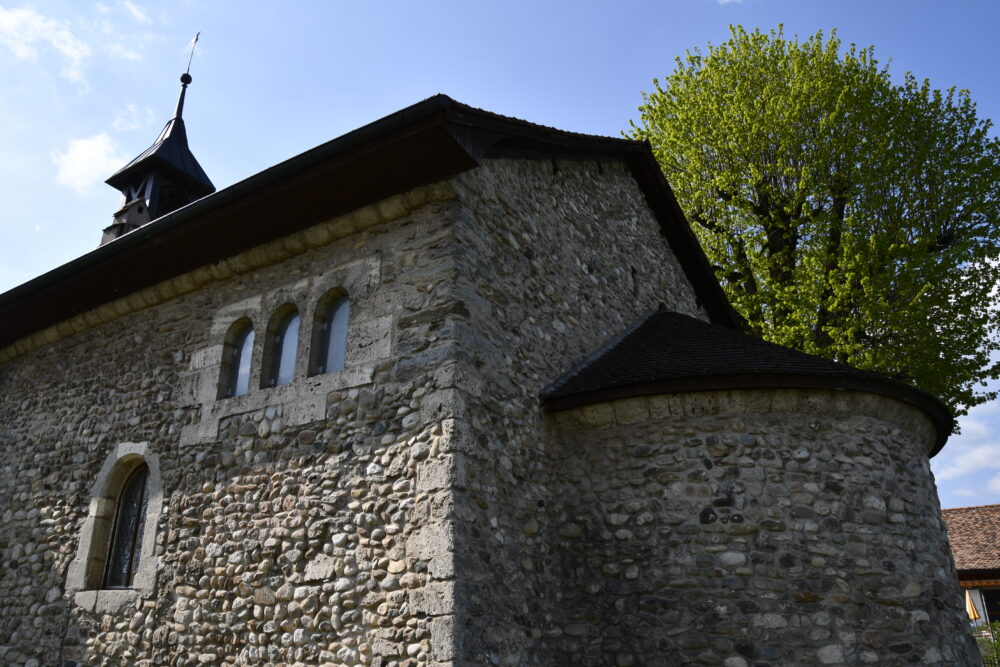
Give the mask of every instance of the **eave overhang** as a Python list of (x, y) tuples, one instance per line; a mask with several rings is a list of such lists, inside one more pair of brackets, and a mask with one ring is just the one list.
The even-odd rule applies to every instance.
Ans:
[[(137, 179), (137, 175), (159, 171), (167, 175), (184, 185), (190, 192), (194, 193), (199, 197), (203, 197), (215, 191), (214, 186), (206, 176), (204, 180), (192, 174), (193, 168), (186, 171), (179, 168), (171, 161), (158, 155), (149, 155), (141, 164), (129, 165), (105, 181), (109, 185), (118, 190), (122, 190)], [(200, 166), (192, 156), (192, 162), (202, 174)]]
[(987, 584), (994, 586), (1000, 587), (1000, 568), (981, 568), (977, 569), (957, 569), (958, 578), (964, 587), (970, 583)]
[(621, 159), (628, 164), (698, 297), (713, 323), (739, 329), (742, 323), (729, 304), (659, 168), (648, 143), (570, 133), (471, 108), (439, 94), (312, 149), (151, 222), (80, 257), (0, 295), (0, 347), (123, 296), (394, 195), (459, 174), (477, 166), (483, 158), (512, 156), (579, 159)]
[(635, 397), (717, 391), (782, 389), (803, 390), (852, 391), (889, 397), (910, 405), (923, 412), (932, 422), (937, 436), (930, 457), (941, 450), (955, 424), (949, 409), (935, 397), (901, 381), (765, 341), (760, 338), (668, 309), (663, 305), (657, 310), (648, 312), (540, 392), (545, 410), (553, 412)]
[(215, 191), (215, 187), (189, 149), (184, 123), (181, 118), (175, 117), (169, 121), (153, 145), (148, 148), (104, 182), (122, 192), (129, 184), (141, 179), (144, 175), (158, 170), (168, 175), (184, 185), (194, 196), (203, 197)]

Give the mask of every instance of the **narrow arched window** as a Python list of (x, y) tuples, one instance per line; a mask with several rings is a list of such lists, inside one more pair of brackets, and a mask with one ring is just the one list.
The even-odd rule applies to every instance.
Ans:
[(149, 470), (147, 464), (142, 463), (132, 471), (126, 479), (119, 494), (105, 567), (102, 587), (108, 589), (130, 587), (141, 556), (142, 536), (145, 525), (148, 499), (146, 489)]
[(336, 293), (320, 302), (322, 307), (318, 310), (319, 317), (314, 345), (316, 351), (312, 371), (315, 375), (344, 369), (348, 328), (349, 310), (350, 302), (348, 297), (341, 293)]
[(294, 379), (300, 318), (297, 310), (291, 309), (281, 314), (271, 339), (270, 358), (270, 371), (267, 386), (276, 386), (289, 383)]
[(248, 393), (254, 340), (254, 329), (249, 319), (244, 319), (235, 323), (228, 334), (223, 354), (223, 374), (220, 390), (220, 397), (229, 397), (242, 395)]

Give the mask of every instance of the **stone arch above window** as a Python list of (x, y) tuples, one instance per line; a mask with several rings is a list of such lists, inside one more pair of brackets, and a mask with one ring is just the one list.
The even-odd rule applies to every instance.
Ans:
[(218, 397), (224, 398), (242, 395), (249, 391), (254, 343), (254, 330), (252, 321), (245, 316), (233, 323), (227, 333), (224, 341)]
[(342, 288), (336, 288), (327, 292), (319, 301), (316, 308), (311, 342), (309, 370), (310, 375), (316, 375), (344, 369), (347, 343), (350, 300), (346, 291)]
[(265, 347), (263, 363), (265, 374), (262, 380), (262, 388), (278, 386), (290, 383), (295, 378), (296, 362), (300, 324), (299, 310), (293, 304), (285, 304), (276, 310), (268, 327), (268, 335)]
[[(334, 257), (324, 259), (324, 271), (295, 279), (268, 289), (250, 282), (239, 299), (219, 306), (212, 314), (210, 329), (203, 346), (192, 350), (189, 367), (179, 378), (176, 405), (200, 407), (198, 420), (181, 426), (180, 439), (183, 444), (205, 444), (219, 441), (221, 420), (270, 407), (283, 408), (283, 421), (289, 425), (300, 425), (325, 418), (329, 405), (326, 399), (331, 392), (354, 388), (373, 382), (376, 367), (391, 358), (393, 351), (393, 327), (398, 315), (395, 299), (375, 297), (382, 283), (381, 254), (377, 252), (363, 258), (340, 262)], [(290, 306), (299, 312), (300, 324), (294, 380), (287, 385), (268, 387), (272, 353), (268, 349), (268, 326), (283, 306)], [(226, 399), (221, 390), (226, 336), (233, 324), (243, 318), (252, 321), (256, 334), (250, 366), (249, 389), (244, 395)], [(339, 297), (348, 296), (349, 322), (342, 370), (318, 373), (319, 345), (314, 336), (317, 325), (329, 311), (317, 314)]]
[[(154, 593), (159, 558), (155, 553), (155, 538), (162, 506), (163, 495), (157, 455), (152, 453), (148, 443), (120, 443), (107, 455), (92, 488), (88, 512), (81, 527), (77, 552), (67, 571), (66, 590), (75, 594), (76, 603), (94, 612), (113, 610), (135, 601), (136, 597), (148, 597)], [(116, 544), (116, 524), (123, 515), (119, 511), (123, 502), (138, 503), (141, 516), (131, 513), (132, 526), (121, 525), (118, 534), (123, 543)], [(124, 548), (130, 562), (127, 567), (117, 568), (124, 573), (124, 579), (119, 575), (108, 575), (116, 567), (108, 560), (122, 553), (120, 549), (130, 539), (133, 546)], [(142, 498), (135, 498), (140, 489)]]

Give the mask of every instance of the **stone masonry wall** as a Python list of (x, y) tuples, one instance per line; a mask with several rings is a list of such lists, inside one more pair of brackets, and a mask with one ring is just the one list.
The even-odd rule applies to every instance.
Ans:
[(888, 398), (848, 392), (763, 390), (685, 394), (622, 400), (556, 413), (560, 445), (547, 449), (553, 496), (547, 508), (552, 574), (560, 580), (546, 637), (550, 664), (670, 666), (684, 664), (766, 667), (784, 665), (978, 665), (978, 655), (969, 631), (927, 457), (934, 431), (919, 411)]
[[(738, 419), (707, 404), (664, 427), (662, 407), (650, 427), (596, 408), (556, 420), (541, 411), (539, 392), (656, 304), (705, 318), (627, 167), (614, 161), (488, 160), (452, 181), (415, 190), (106, 304), (0, 350), (0, 663), (36, 667), (72, 660), (85, 664), (187, 665), (208, 664), (367, 664), (383, 667), (460, 665), (641, 664), (693, 655), (706, 664), (774, 664), (806, 657), (795, 633), (806, 634), (822, 660), (947, 661), (968, 656), (946, 580), (952, 573), (928, 468), (913, 434), (874, 410), (834, 418), (819, 397), (794, 409), (747, 399)], [(156, 572), (154, 589), (108, 592), (82, 586), (81, 533), (108, 502), (94, 486), (118, 451), (154, 454), (161, 504), (152, 553), (142, 555)], [(345, 370), (308, 376), (312, 324), (321, 296), (341, 286), (352, 298)], [(296, 381), (278, 388), (259, 389), (269, 316), (289, 302), (302, 313)], [(256, 334), (250, 393), (217, 400), (226, 331), (243, 316), (252, 319)], [(665, 503), (664, 490), (681, 495), (676, 484), (692, 484), (691, 495)], [(750, 644), (722, 640), (748, 627)], [(663, 543), (688, 555), (674, 563)], [(858, 478), (881, 489), (864, 495)], [(935, 655), (926, 636), (943, 636)], [(706, 591), (712, 605), (687, 594)]]
[[(87, 665), (362, 664), (416, 667), (449, 663), (453, 652), (451, 513), (448, 492), (451, 393), (433, 363), (449, 356), (453, 346), (441, 333), (449, 312), (438, 289), (454, 276), (453, 193), (445, 184), (396, 198), (144, 292), (143, 296), (53, 329), (50, 335), (9, 350), (0, 380), (0, 664), (38, 666), (74, 660)], [(86, 516), (97, 471), (120, 443), (141, 443), (158, 457), (163, 499), (154, 554), (157, 571), (155, 592), (66, 590)], [(352, 297), (346, 370), (321, 376), (304, 377), (312, 311), (322, 290), (343, 283)], [(290, 301), (302, 311), (298, 378), (290, 385), (259, 390), (260, 359), (269, 312)], [(225, 330), (237, 315), (254, 318), (256, 340), (253, 388), (247, 396), (215, 400)]]
[(546, 637), (562, 630), (550, 620), (558, 592), (551, 582), (558, 576), (547, 539), (549, 511), (556, 493), (547, 480), (548, 450), (553, 444), (538, 400), (541, 389), (595, 351), (601, 344), (660, 302), (677, 311), (703, 318), (691, 289), (626, 165), (618, 162), (526, 160), (490, 160), (455, 181), (463, 209), (456, 224), (458, 278), (455, 299), (463, 304), (466, 315), (453, 323), (461, 361), (455, 379), (461, 404), (456, 407), (456, 570), (462, 573), (456, 588), (457, 665), (492, 665), (555, 664), (547, 652)]

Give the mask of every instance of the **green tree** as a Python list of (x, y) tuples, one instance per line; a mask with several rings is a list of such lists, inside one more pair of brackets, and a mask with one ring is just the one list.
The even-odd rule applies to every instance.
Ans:
[(988, 626), (984, 624), (973, 627), (973, 633), (981, 655), (985, 659), (989, 659), (993, 661), (1000, 659), (1000, 622), (991, 622)]
[(728, 42), (678, 58), (674, 72), (643, 96), (639, 121), (625, 135), (648, 140), (734, 306), (758, 334), (771, 341), (905, 380), (942, 399), (959, 414), (995, 396), (980, 388), (1000, 370), (990, 359), (1000, 322), (995, 290), (1000, 274), (1000, 141), (989, 136), (990, 121), (978, 119), (968, 91), (938, 91), (908, 74), (896, 85), (874, 57), (872, 49), (843, 48), (833, 32), (826, 40), (821, 32), (803, 41), (784, 39), (781, 27), (767, 34), (732, 26)]

